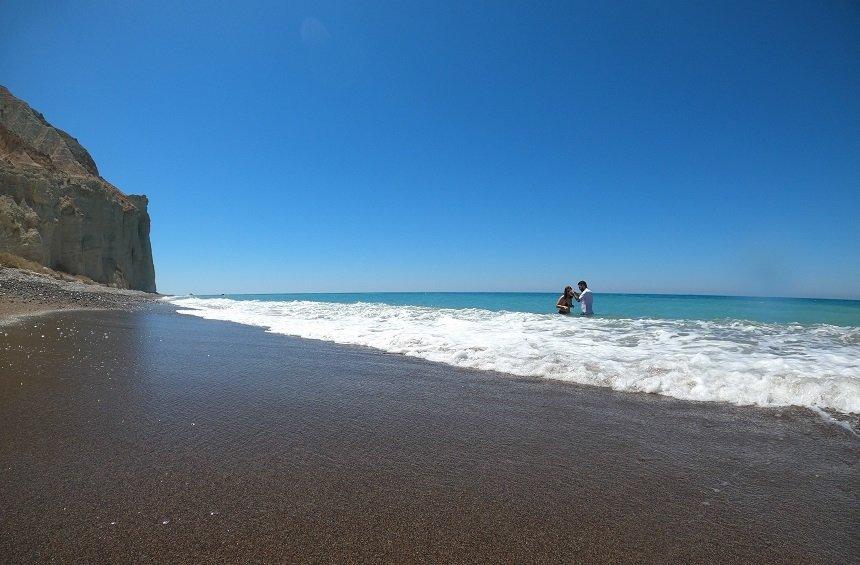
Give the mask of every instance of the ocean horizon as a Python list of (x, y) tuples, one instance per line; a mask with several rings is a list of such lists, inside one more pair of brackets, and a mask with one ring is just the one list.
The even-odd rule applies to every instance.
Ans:
[[(860, 299), (846, 298), (667, 293), (593, 292), (599, 305), (595, 307), (595, 316), (614, 318), (652, 318), (713, 320), (722, 318), (766, 322), (809, 324), (819, 323), (846, 326), (860, 326)], [(484, 309), (492, 311), (514, 311), (536, 313), (555, 313), (555, 303), (561, 292), (532, 291), (371, 291), (367, 292), (305, 292), (259, 293), (184, 294), (168, 295), (172, 297), (193, 296), (200, 298), (229, 298), (237, 300), (301, 300), (339, 303), (376, 302), (397, 306), (417, 306)], [(575, 303), (573, 314), (579, 314), (579, 305)]]

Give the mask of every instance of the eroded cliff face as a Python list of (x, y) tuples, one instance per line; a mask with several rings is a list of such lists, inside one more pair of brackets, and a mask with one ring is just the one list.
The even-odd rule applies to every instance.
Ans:
[(0, 249), (38, 262), (48, 267), (74, 274), (80, 274), (112, 286), (155, 292), (155, 279), (150, 240), (150, 220), (145, 196), (126, 195), (101, 177), (91, 156), (73, 137), (49, 124), (43, 116), (15, 97), (4, 87), (0, 85)]

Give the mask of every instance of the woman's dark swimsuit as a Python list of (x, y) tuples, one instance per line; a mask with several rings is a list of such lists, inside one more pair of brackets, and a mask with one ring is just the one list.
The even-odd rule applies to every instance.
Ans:
[(572, 308), (572, 304), (569, 298), (567, 301), (567, 305), (563, 307), (563, 306), (557, 304), (556, 307), (558, 310), (558, 314), (569, 315), (570, 313)]

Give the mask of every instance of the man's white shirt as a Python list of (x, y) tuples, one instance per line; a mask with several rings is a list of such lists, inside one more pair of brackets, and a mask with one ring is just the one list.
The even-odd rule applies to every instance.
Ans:
[(580, 295), (580, 301), (581, 305), (582, 313), (590, 315), (593, 314), (593, 295), (590, 289), (586, 288)]

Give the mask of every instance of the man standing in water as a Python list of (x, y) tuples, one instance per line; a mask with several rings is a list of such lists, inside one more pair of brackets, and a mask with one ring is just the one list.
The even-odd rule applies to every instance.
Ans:
[(579, 293), (574, 293), (574, 298), (581, 303), (582, 315), (585, 316), (593, 316), (593, 294), (590, 289), (587, 288), (587, 284), (584, 280), (578, 282)]

